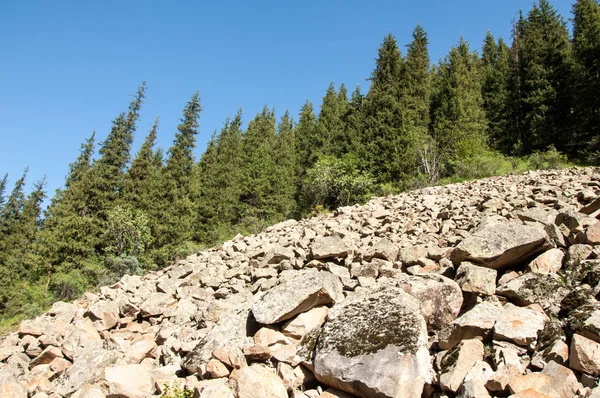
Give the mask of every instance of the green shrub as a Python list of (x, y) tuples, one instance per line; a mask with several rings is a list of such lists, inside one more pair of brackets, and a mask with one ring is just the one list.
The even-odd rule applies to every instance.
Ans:
[(193, 394), (193, 391), (189, 390), (185, 387), (181, 388), (182, 387), (175, 386), (168, 384), (164, 384), (164, 393), (160, 396), (163, 398), (192, 398)]
[(529, 164), (530, 168), (535, 169), (554, 169), (563, 167), (567, 162), (567, 157), (560, 152), (552, 145), (544, 151), (536, 151), (529, 156)]
[(59, 273), (52, 276), (49, 286), (50, 289), (59, 300), (68, 301), (73, 300), (81, 296), (85, 291), (87, 285), (87, 281), (86, 279), (79, 270), (73, 270), (67, 273)]

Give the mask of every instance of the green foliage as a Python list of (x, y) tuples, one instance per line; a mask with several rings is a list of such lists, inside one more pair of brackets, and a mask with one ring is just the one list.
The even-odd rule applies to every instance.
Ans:
[(562, 168), (567, 162), (567, 157), (556, 149), (552, 144), (544, 151), (534, 151), (528, 158), (530, 168), (535, 169), (553, 169)]
[(82, 272), (78, 270), (72, 270), (67, 273), (59, 273), (52, 276), (49, 287), (59, 300), (72, 300), (82, 295), (88, 285), (88, 282)]
[(164, 388), (164, 393), (160, 397), (167, 398), (193, 398), (193, 391), (189, 390), (185, 387), (174, 386), (170, 384), (165, 384), (163, 388)]
[(108, 212), (107, 228), (105, 234), (104, 240), (106, 245), (106, 253), (120, 257), (129, 255), (137, 257), (143, 254), (151, 242), (152, 238), (147, 215), (140, 210), (133, 212), (129, 209), (120, 206), (116, 206)]
[(358, 202), (363, 202), (367, 200), (370, 194), (375, 189), (375, 181), (368, 173), (358, 170), (356, 158), (352, 156), (348, 155), (340, 159), (329, 156), (321, 157), (313, 168), (309, 169), (304, 184), (304, 191), (311, 209), (321, 206), (329, 209), (333, 209), (339, 206), (343, 206)]

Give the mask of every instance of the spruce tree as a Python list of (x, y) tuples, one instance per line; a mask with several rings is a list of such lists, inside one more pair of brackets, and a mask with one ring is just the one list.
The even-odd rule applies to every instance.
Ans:
[(404, 147), (402, 151), (404, 174), (408, 177), (412, 174), (410, 170), (415, 168), (417, 153), (426, 142), (429, 135), (430, 116), (429, 111), (431, 99), (431, 86), (430, 63), (427, 34), (421, 25), (417, 25), (413, 32), (413, 41), (408, 46), (404, 76), (401, 83), (401, 100), (403, 111), (403, 125)]
[(509, 125), (509, 113), (508, 109), (509, 101), (510, 75), (509, 63), (510, 61), (510, 50), (501, 38), (497, 42), (491, 33), (488, 31), (485, 38), (482, 53), (482, 60), (484, 71), (483, 96), (485, 112), (489, 123), (487, 133), (490, 146), (506, 153), (510, 153), (511, 145), (506, 136)]
[(546, 148), (550, 145), (554, 145), (560, 150), (565, 150), (572, 135), (571, 101), (569, 88), (570, 60), (569, 38), (565, 22), (548, 0), (539, 0), (528, 14), (526, 20), (519, 24), (519, 70), (521, 82), (523, 119), (520, 134), (523, 147), (525, 153)]
[(575, 67), (573, 83), (574, 98), (577, 127), (577, 135), (573, 143), (573, 150), (581, 149), (586, 151), (597, 160), (600, 152), (600, 5), (597, 0), (578, 0), (573, 6), (573, 52)]
[(316, 140), (313, 144), (319, 152), (319, 155), (337, 155), (341, 154), (345, 140), (345, 135), (344, 126), (342, 118), (348, 105), (345, 87), (342, 88), (339, 94), (337, 93), (333, 81), (329, 86), (324, 97), (318, 119), (316, 123)]
[(439, 75), (437, 93), (434, 105), (432, 125), (435, 139), (442, 150), (442, 155), (447, 171), (453, 172), (453, 167), (462, 162), (479, 154), (486, 146), (486, 136), (487, 122), (483, 106), (482, 87), (483, 79), (477, 56), (471, 52), (466, 41), (462, 37), (459, 44), (451, 49), (449, 54), (439, 67)]
[(276, 122), (274, 112), (265, 106), (262, 110), (249, 124), (243, 140), (244, 169), (245, 173), (243, 186), (242, 201), (245, 206), (245, 217), (244, 224), (253, 232), (257, 232), (274, 221), (278, 222), (276, 200), (274, 196), (275, 176), (276, 176), (274, 151), (276, 135)]
[(295, 129), (294, 137), (296, 142), (295, 146), (298, 153), (297, 170), (296, 174), (298, 178), (302, 178), (307, 170), (315, 164), (318, 157), (318, 151), (320, 150), (317, 143), (316, 128), (316, 118), (314, 114), (312, 103), (307, 100), (301, 109), (298, 123)]
[(343, 153), (348, 153), (357, 158), (359, 151), (362, 137), (364, 121), (364, 109), (365, 97), (361, 92), (360, 86), (357, 86), (352, 94), (345, 114), (343, 117), (344, 126), (346, 133), (346, 146)]
[(384, 38), (383, 42), (378, 52), (375, 68), (370, 78), (371, 82), (365, 105), (364, 131), (360, 148), (359, 159), (362, 163), (362, 167), (368, 171), (380, 182), (389, 182), (400, 184), (406, 177), (406, 158), (407, 138), (404, 127), (404, 111), (401, 100), (402, 92), (402, 83), (405, 67), (404, 62), (394, 37), (390, 34)]
[(278, 125), (275, 146), (275, 169), (276, 173), (275, 180), (275, 191), (276, 213), (281, 219), (291, 217), (296, 211), (295, 192), (297, 184), (295, 172), (296, 170), (297, 154), (295, 146), (294, 127), (293, 121), (287, 109)]
[(7, 172), (1, 180), (0, 178), (0, 215), (3, 210), (6, 201), (5, 194), (6, 187), (8, 180), (8, 174)]
[(160, 248), (156, 260), (159, 265), (164, 265), (167, 261), (175, 256), (176, 246), (191, 240), (194, 236), (193, 223), (195, 219), (192, 192), (192, 172), (194, 164), (194, 153), (196, 136), (198, 133), (200, 113), (202, 109), (198, 92), (196, 92), (187, 103), (183, 111), (183, 115), (173, 144), (169, 150), (167, 160), (161, 178), (161, 197), (156, 199), (161, 201), (162, 211), (158, 220), (156, 220), (155, 245)]

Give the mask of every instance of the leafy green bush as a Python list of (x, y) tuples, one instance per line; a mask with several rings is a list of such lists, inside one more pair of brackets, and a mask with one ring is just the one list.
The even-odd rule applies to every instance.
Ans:
[(308, 170), (303, 186), (304, 193), (310, 208), (313, 209), (319, 205), (329, 209), (364, 201), (368, 199), (370, 194), (376, 186), (373, 178), (368, 173), (358, 170), (356, 158), (353, 156), (345, 155), (341, 159), (330, 156), (321, 157), (313, 168)]
[(484, 178), (509, 172), (513, 170), (513, 164), (505, 155), (495, 151), (487, 150), (465, 159), (458, 160), (453, 163), (454, 175), (460, 179), (471, 179)]
[(50, 290), (54, 293), (59, 300), (64, 300), (68, 301), (76, 299), (84, 293), (87, 283), (86, 279), (79, 270), (73, 270), (68, 273), (59, 273), (52, 276), (49, 286)]
[(133, 256), (119, 256), (117, 257), (107, 257), (105, 260), (105, 267), (113, 274), (120, 278), (127, 274), (128, 275), (137, 274), (141, 274), (143, 270), (137, 258)]
[(533, 169), (554, 169), (563, 167), (567, 162), (567, 157), (560, 152), (552, 145), (544, 151), (536, 151), (529, 156), (529, 166)]

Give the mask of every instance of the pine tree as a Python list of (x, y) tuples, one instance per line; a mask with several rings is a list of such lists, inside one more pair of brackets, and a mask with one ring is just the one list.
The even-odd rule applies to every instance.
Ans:
[(161, 180), (161, 187), (162, 195), (159, 200), (161, 200), (162, 211), (156, 225), (155, 236), (155, 244), (160, 251), (156, 260), (160, 265), (165, 265), (166, 261), (174, 257), (176, 245), (181, 245), (190, 240), (194, 237), (193, 223), (195, 219), (192, 192), (192, 174), (194, 163), (194, 153), (196, 136), (198, 133), (200, 113), (202, 109), (198, 92), (196, 92), (187, 103), (183, 111), (183, 115), (176, 134), (174, 142), (168, 152), (168, 156)]
[(434, 101), (433, 119), (432, 121), (434, 137), (442, 150), (444, 163), (449, 167), (474, 156), (480, 153), (486, 146), (486, 133), (487, 123), (483, 106), (482, 87), (483, 80), (476, 53), (472, 54), (467, 43), (462, 37), (459, 44), (451, 49), (449, 54), (439, 67), (439, 75), (437, 93), (437, 97)]
[(404, 126), (404, 111), (401, 100), (402, 80), (404, 75), (405, 65), (395, 39), (392, 35), (388, 35), (384, 39), (378, 53), (375, 68), (371, 76), (371, 86), (365, 104), (364, 132), (360, 148), (359, 159), (363, 162), (363, 166), (380, 182), (390, 182), (399, 183), (406, 177), (405, 162), (404, 156), (407, 145)]
[(152, 187), (156, 185), (161, 167), (156, 165), (154, 147), (159, 126), (159, 117), (157, 117), (148, 135), (145, 139), (138, 153), (127, 171), (123, 184), (122, 193), (123, 203), (130, 207), (138, 209), (146, 209), (152, 204), (153, 200), (152, 195), (156, 193)]
[(319, 148), (317, 143), (316, 134), (316, 118), (314, 114), (312, 103), (307, 100), (301, 109), (298, 124), (295, 129), (295, 146), (298, 152), (297, 171), (296, 173), (297, 177), (301, 179), (307, 170), (315, 164), (318, 157), (318, 152)]
[(518, 24), (519, 36), (518, 55), (523, 117), (519, 133), (525, 154), (554, 144), (560, 150), (565, 150), (572, 135), (571, 102), (569, 86), (570, 62), (569, 38), (565, 22), (548, 0), (539, 0), (528, 14), (527, 19)]
[(403, 174), (410, 176), (410, 169), (414, 169), (417, 161), (417, 152), (429, 136), (431, 91), (430, 58), (429, 58), (427, 34), (421, 25), (417, 25), (413, 32), (413, 40), (408, 47), (405, 66), (405, 71), (401, 86), (401, 100), (403, 111), (403, 127), (404, 145), (402, 157)]
[(510, 154), (511, 144), (506, 137), (509, 126), (509, 113), (508, 109), (509, 99), (510, 75), (509, 63), (510, 61), (510, 50), (501, 38), (497, 42), (491, 33), (488, 30), (484, 43), (482, 53), (482, 60), (484, 71), (483, 97), (486, 116), (489, 122), (487, 134), (490, 146)]
[(257, 232), (270, 223), (277, 221), (277, 212), (276, 201), (274, 197), (275, 169), (274, 149), (276, 136), (276, 122), (274, 112), (265, 106), (262, 110), (249, 124), (243, 140), (244, 168), (245, 172), (243, 190), (241, 197), (243, 203), (246, 207), (244, 224), (253, 232)]
[(85, 173), (91, 168), (92, 164), (92, 157), (94, 152), (95, 144), (95, 130), (90, 137), (85, 141), (80, 150), (80, 154), (74, 163), (69, 164), (69, 173), (67, 176), (65, 183), (65, 188), (67, 189), (73, 184), (80, 180)]
[(295, 173), (296, 170), (297, 154), (295, 146), (294, 127), (293, 121), (287, 109), (278, 124), (274, 155), (275, 159), (275, 191), (276, 213), (282, 219), (291, 217), (296, 211), (295, 191), (297, 184)]
[(364, 122), (364, 109), (365, 97), (361, 92), (360, 86), (357, 86), (353, 92), (347, 108), (346, 114), (343, 117), (344, 126), (346, 133), (346, 146), (343, 153), (349, 153), (356, 157), (357, 157), (360, 149)]
[(0, 215), (0, 264), (6, 264), (9, 250), (11, 250), (11, 237), (15, 234), (21, 215), (24, 206), (26, 202), (26, 198), (24, 193), (24, 189), (28, 168), (26, 168), (22, 176), (16, 181), (13, 189)]
[(347, 109), (348, 103), (345, 87), (341, 89), (339, 94), (337, 93), (333, 81), (329, 86), (324, 97), (318, 119), (316, 123), (316, 136), (317, 140), (313, 144), (318, 151), (320, 155), (339, 155), (343, 149), (341, 147), (345, 141), (345, 135), (344, 126), (342, 118)]
[(8, 174), (7, 172), (1, 180), (0, 178), (0, 213), (2, 212), (6, 201), (5, 194), (6, 187), (8, 179)]
[(597, 159), (600, 152), (600, 5), (597, 0), (578, 0), (573, 6), (573, 52), (575, 67), (573, 87), (576, 119), (577, 123), (577, 136), (573, 143), (573, 149), (584, 149)]
[(103, 196), (101, 206), (102, 206), (101, 213), (103, 213), (112, 206), (112, 202), (116, 199), (122, 186), (126, 168), (130, 160), (130, 151), (133, 141), (136, 128), (136, 123), (139, 118), (139, 112), (145, 96), (146, 83), (143, 82), (129, 106), (129, 112), (120, 114), (113, 122), (111, 131), (106, 139), (101, 145), (99, 152), (100, 157), (94, 166), (98, 192)]

